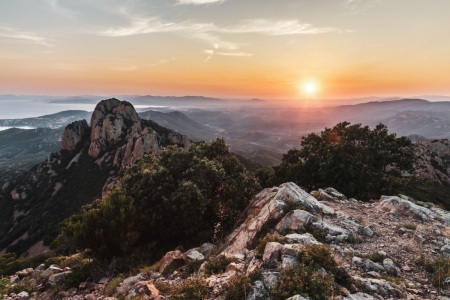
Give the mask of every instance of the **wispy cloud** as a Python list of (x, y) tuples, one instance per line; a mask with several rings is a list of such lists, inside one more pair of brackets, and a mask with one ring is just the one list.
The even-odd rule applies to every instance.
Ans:
[(268, 35), (289, 35), (312, 34), (319, 34), (333, 32), (345, 32), (345, 30), (332, 27), (316, 27), (307, 23), (301, 23), (295, 19), (278, 20), (256, 19), (249, 19), (251, 20), (246, 20), (238, 24), (231, 26), (217, 28), (215, 31), (227, 33), (254, 33)]
[(375, 5), (381, 2), (383, 0), (344, 0), (343, 4), (342, 5), (346, 11), (346, 14), (354, 14), (359, 13), (365, 11), (369, 9)]
[(225, 1), (226, 0), (178, 0), (177, 3), (178, 4), (186, 4), (199, 5), (210, 4), (217, 3), (221, 3)]
[(222, 39), (219, 34), (258, 34), (272, 36), (297, 35), (309, 35), (334, 32), (342, 33), (350, 31), (332, 27), (316, 27), (307, 23), (302, 23), (295, 19), (272, 20), (264, 19), (254, 19), (244, 20), (234, 25), (220, 26), (213, 23), (200, 23), (189, 20), (178, 22), (165, 22), (157, 17), (148, 18), (134, 17), (125, 11), (121, 13), (131, 20), (129, 26), (112, 28), (96, 33), (103, 36), (117, 37), (156, 33), (172, 33), (199, 40), (210, 45), (213, 49), (204, 50), (203, 52), (208, 55), (205, 61), (209, 61), (213, 55), (234, 56), (250, 56), (254, 54), (238, 51), (242, 45)]
[(156, 62), (148, 64), (147, 66), (151, 67), (161, 65), (169, 62), (174, 61), (177, 59), (175, 58), (170, 58), (168, 59), (162, 59)]
[(115, 66), (110, 66), (108, 69), (115, 71), (133, 71), (137, 70), (137, 67), (134, 65), (119, 65)]
[(212, 23), (196, 23), (191, 21), (187, 21), (175, 23), (164, 23), (158, 17), (144, 19), (142, 18), (133, 18), (130, 25), (126, 27), (113, 28), (100, 32), (100, 35), (117, 37), (118, 36), (125, 36), (152, 33), (171, 32), (190, 32), (195, 34), (228, 33), (237, 33), (235, 34), (251, 33), (269, 35), (287, 35), (310, 34), (319, 34), (331, 32), (345, 32), (345, 30), (332, 27), (316, 27), (307, 23), (301, 23), (296, 19), (280, 20), (254, 19), (246, 20), (235, 25), (227, 26), (218, 26)]
[(1, 26), (0, 24), (0, 37), (9, 38), (23, 41), (36, 43), (45, 46), (49, 47), (53, 47), (54, 45), (50, 43), (50, 40), (46, 38), (35, 33), (20, 30), (20, 29), (15, 28), (7, 26)]

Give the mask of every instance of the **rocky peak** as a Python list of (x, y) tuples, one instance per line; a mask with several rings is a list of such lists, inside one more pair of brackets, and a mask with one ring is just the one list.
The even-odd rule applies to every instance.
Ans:
[(66, 127), (63, 133), (62, 138), (62, 145), (61, 149), (64, 150), (72, 151), (77, 148), (80, 144), (89, 134), (89, 127), (86, 120), (81, 120), (73, 122)]
[(117, 144), (122, 143), (132, 137), (140, 134), (142, 130), (140, 118), (131, 103), (113, 98), (111, 99), (104, 100), (98, 103), (92, 115), (91, 122), (91, 142), (88, 153), (91, 157), (98, 158), (106, 151), (113, 146)]

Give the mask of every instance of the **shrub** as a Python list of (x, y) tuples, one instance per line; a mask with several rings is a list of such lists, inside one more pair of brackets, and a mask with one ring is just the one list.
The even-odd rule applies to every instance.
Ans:
[(308, 297), (308, 296), (312, 299), (325, 299), (332, 294), (334, 279), (332, 275), (326, 272), (322, 272), (317, 268), (311, 265), (299, 264), (301, 265), (297, 268), (286, 269), (280, 272), (280, 276), (276, 285), (271, 292), (271, 299), (278, 300), (284, 300), (298, 294)]
[(414, 156), (411, 141), (405, 137), (398, 138), (393, 134), (389, 134), (385, 125), (381, 124), (372, 129), (366, 126), (359, 124), (352, 125), (347, 122), (342, 122), (331, 128), (327, 128), (318, 135), (314, 133), (302, 138), (301, 148), (289, 150), (283, 157), (281, 164), (274, 167), (274, 183), (280, 183), (292, 181), (305, 188), (311, 190), (326, 186), (332, 186), (347, 196), (365, 200), (378, 197), (383, 193), (392, 193), (405, 179), (401, 178), (399, 170), (410, 170), (413, 166)]
[(247, 276), (241, 275), (236, 275), (232, 277), (228, 283), (229, 284), (224, 296), (226, 300), (238, 300), (247, 299), (248, 296), (252, 289), (253, 282), (263, 279), (262, 271), (256, 271), (251, 273)]
[(208, 285), (206, 281), (200, 278), (190, 278), (185, 281), (179, 286), (173, 289), (171, 294), (170, 299), (179, 300), (202, 300), (207, 298), (208, 292)]
[(111, 280), (112, 281), (109, 281), (105, 288), (105, 292), (107, 296), (113, 296), (116, 292), (117, 288), (124, 279), (123, 275), (119, 275)]
[(218, 274), (225, 272), (226, 269), (229, 264), (236, 261), (236, 259), (227, 257), (224, 255), (220, 255), (210, 259), (206, 264), (205, 267), (205, 272), (207, 275)]
[(224, 296), (225, 296), (225, 300), (238, 300), (247, 299), (248, 296), (252, 288), (252, 282), (250, 278), (243, 275), (235, 275), (229, 280), (228, 284), (229, 284)]
[[(160, 152), (158, 156), (147, 156), (126, 170), (121, 180), (122, 186), (108, 194), (103, 201), (98, 201), (86, 207), (81, 215), (73, 216), (63, 223), (62, 229), (66, 236), (74, 240), (79, 247), (92, 249), (97, 256), (102, 257), (123, 256), (130, 253), (134, 247), (151, 244), (156, 242), (168, 249), (181, 245), (187, 247), (212, 239), (214, 235), (221, 236), (231, 230), (254, 194), (259, 190), (259, 185), (253, 175), (246, 171), (226, 145), (223, 139), (218, 139), (214, 142), (192, 145), (187, 151), (176, 147), (168, 147)], [(221, 228), (221, 232), (217, 232), (217, 228)]]
[(300, 266), (297, 268), (286, 269), (280, 272), (280, 277), (276, 285), (272, 291), (272, 299), (286, 299), (297, 294), (308, 296), (312, 299), (324, 299), (332, 294), (334, 279), (333, 273), (337, 273), (337, 264), (332, 255), (332, 251), (330, 247), (326, 245), (320, 245), (308, 244), (298, 255)]

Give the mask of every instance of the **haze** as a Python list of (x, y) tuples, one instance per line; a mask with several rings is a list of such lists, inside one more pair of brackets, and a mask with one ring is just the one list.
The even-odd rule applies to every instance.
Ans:
[[(78, 95), (83, 94), (111, 95), (125, 94), (182, 95), (200, 95), (230, 98), (302, 99), (309, 98), (314, 100), (378, 96), (385, 97), (392, 96), (441, 95), (450, 94), (448, 79), (450, 44), (450, 2), (445, 0), (424, 1), (420, 0), (316, 0), (312, 1), (290, 0), (277, 1), (259, 0), (178, 0), (128, 1), (4, 0), (0, 5), (0, 94)], [(314, 93), (305, 93), (304, 83), (312, 81), (318, 83)]]

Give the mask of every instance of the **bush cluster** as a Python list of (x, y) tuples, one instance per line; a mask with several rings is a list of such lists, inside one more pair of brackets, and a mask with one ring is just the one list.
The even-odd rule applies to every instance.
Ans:
[(223, 139), (218, 139), (210, 143), (204, 143), (193, 145), (187, 150), (176, 147), (168, 147), (160, 152), (159, 156), (148, 156), (126, 170), (122, 178), (122, 187), (109, 192), (104, 200), (99, 200), (86, 207), (81, 215), (74, 215), (63, 223), (63, 232), (80, 247), (90, 248), (97, 254), (106, 257), (129, 254), (135, 247), (155, 243), (161, 248), (171, 249), (181, 244), (186, 247), (223, 236), (231, 230), (251, 198), (260, 188), (255, 178), (249, 173), (229, 150)]
[(383, 193), (390, 193), (404, 183), (405, 179), (401, 177), (401, 171), (412, 170), (414, 159), (414, 154), (411, 141), (403, 136), (398, 138), (393, 134), (389, 134), (386, 125), (380, 124), (372, 129), (367, 126), (342, 122), (331, 128), (327, 128), (319, 134), (312, 133), (302, 138), (301, 148), (289, 150), (283, 157), (281, 164), (274, 167), (273, 179), (269, 180), (266, 173), (259, 174), (261, 183), (278, 185), (285, 182), (292, 181), (309, 190), (331, 186), (348, 196), (364, 200), (378, 197)]

